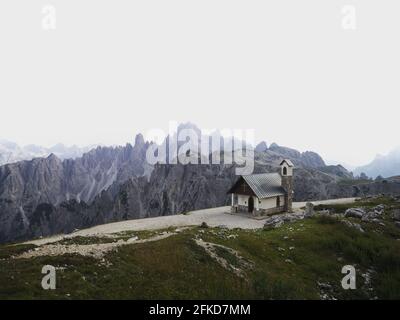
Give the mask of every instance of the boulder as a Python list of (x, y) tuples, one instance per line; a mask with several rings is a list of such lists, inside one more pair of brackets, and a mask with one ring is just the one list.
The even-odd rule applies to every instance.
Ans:
[(305, 213), (305, 217), (307, 218), (311, 217), (315, 214), (314, 210), (314, 206), (313, 203), (309, 202), (306, 203)]
[(381, 204), (377, 205), (373, 210), (376, 210), (381, 211), (385, 209), (385, 205)]
[(266, 220), (264, 225), (264, 229), (268, 229), (277, 228), (288, 222), (288, 223), (296, 221), (302, 219), (304, 219), (304, 214), (288, 213), (284, 214), (274, 215)]
[(362, 216), (361, 220), (364, 222), (375, 222), (380, 220), (377, 220), (381, 218), (381, 216), (374, 211), (373, 212), (371, 211)]
[(320, 282), (318, 281), (317, 283), (320, 289), (327, 290), (332, 290), (332, 285), (328, 284), (330, 283), (326, 283)]
[(400, 221), (400, 209), (396, 209), (394, 210), (393, 211), (392, 216), (393, 220), (398, 221)]
[(339, 214), (332, 214), (330, 210), (326, 209), (322, 210), (317, 213), (322, 216), (329, 216), (336, 217), (341, 215)]
[(276, 217), (272, 217), (268, 219), (267, 219), (264, 225), (264, 229), (270, 229), (279, 227), (284, 223), (283, 219), (279, 216), (274, 216)]
[(382, 215), (384, 212), (385, 206), (382, 204), (381, 204), (377, 206), (372, 209), (372, 211), (379, 215)]
[(342, 222), (346, 225), (351, 228), (353, 228), (363, 233), (365, 232), (362, 228), (360, 224), (351, 222), (347, 220), (342, 220)]
[(284, 222), (293, 222), (304, 218), (304, 213), (300, 214), (290, 213), (286, 213), (288, 214), (282, 214), (281, 217)]
[(349, 208), (351, 209), (347, 209), (345, 213), (345, 217), (352, 217), (361, 219), (366, 213), (362, 208)]

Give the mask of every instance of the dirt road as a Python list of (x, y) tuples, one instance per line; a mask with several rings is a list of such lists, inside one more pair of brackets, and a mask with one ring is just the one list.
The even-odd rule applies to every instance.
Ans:
[[(229, 206), (193, 211), (186, 214), (175, 215), (133, 220), (124, 221), (101, 225), (78, 231), (68, 235), (59, 235), (41, 239), (25, 242), (37, 245), (41, 245), (56, 242), (65, 238), (69, 238), (77, 236), (98, 236), (125, 231), (156, 230), (171, 227), (176, 227), (200, 225), (202, 222), (206, 222), (210, 227), (223, 226), (230, 228), (255, 229), (262, 228), (264, 224), (264, 219), (259, 220), (250, 218), (244, 215), (231, 215)], [(337, 199), (318, 201), (312, 201), (315, 205), (322, 204), (353, 203), (356, 198), (345, 198), (341, 199)], [(293, 202), (293, 208), (297, 210), (305, 206), (306, 202)]]

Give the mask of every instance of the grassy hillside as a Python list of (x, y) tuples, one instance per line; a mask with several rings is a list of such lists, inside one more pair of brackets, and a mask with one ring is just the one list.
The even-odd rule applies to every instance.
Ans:
[[(123, 245), (107, 253), (101, 258), (72, 254), (15, 259), (22, 253), (36, 248), (32, 245), (16, 245), (0, 246), (0, 299), (175, 299), (372, 299), (400, 299), (400, 229), (395, 226), (390, 218), (390, 210), (385, 210), (384, 225), (373, 223), (361, 223), (364, 233), (342, 223), (342, 218), (319, 216), (302, 220), (271, 230), (230, 230), (223, 228), (207, 228), (195, 227), (184, 229), (161, 240)], [(72, 238), (58, 243), (66, 246), (114, 243), (136, 236), (140, 239), (148, 239), (164, 232), (176, 232), (173, 228), (168, 230), (147, 232), (130, 232), (117, 235), (113, 238)], [(57, 289), (46, 291), (41, 288), (42, 267), (48, 264), (57, 267)], [(357, 271), (357, 290), (345, 290), (341, 288), (342, 267), (349, 264), (355, 266)], [(361, 206), (373, 206), (375, 201), (391, 206), (399, 206), (386, 198), (357, 204)], [(345, 211), (346, 205), (329, 206), (338, 213)]]

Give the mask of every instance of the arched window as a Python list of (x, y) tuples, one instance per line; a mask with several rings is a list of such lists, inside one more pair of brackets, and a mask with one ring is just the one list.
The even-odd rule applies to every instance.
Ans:
[(285, 167), (283, 167), (283, 175), (287, 175), (287, 168)]

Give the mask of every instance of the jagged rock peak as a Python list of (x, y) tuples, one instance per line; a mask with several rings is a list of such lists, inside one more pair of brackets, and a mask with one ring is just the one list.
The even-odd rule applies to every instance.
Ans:
[(258, 144), (257, 145), (255, 149), (255, 151), (260, 152), (265, 152), (268, 148), (267, 143), (264, 141), (263, 141)]
[(135, 140), (134, 147), (145, 145), (145, 141), (143, 135), (140, 133), (136, 135)]
[(61, 162), (61, 158), (60, 160), (54, 153), (51, 153), (46, 159), (50, 161), (52, 161)]
[(280, 146), (277, 144), (277, 143), (273, 142), (270, 146), (270, 148), (275, 148)]

